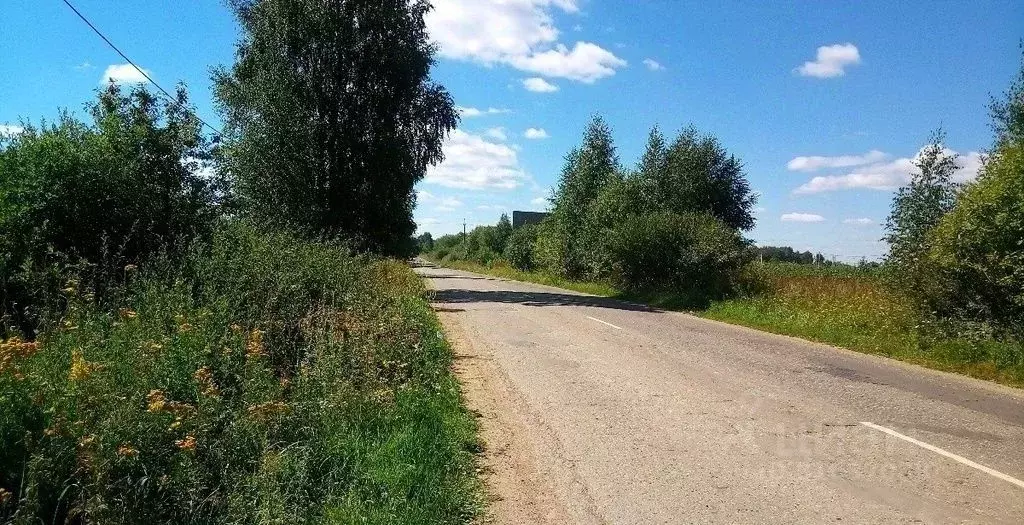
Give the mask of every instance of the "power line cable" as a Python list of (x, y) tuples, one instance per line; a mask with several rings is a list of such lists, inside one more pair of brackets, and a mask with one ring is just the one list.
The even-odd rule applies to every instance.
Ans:
[(86, 24), (105, 42), (161, 92), (170, 100), (174, 103), (182, 107), (191, 114), (201, 123), (212, 130), (218, 135), (223, 135), (221, 131), (208, 123), (204, 120), (193, 110), (179, 103), (177, 99), (150, 77), (148, 73), (141, 68), (114, 44), (89, 20), (68, 0), (61, 0)]

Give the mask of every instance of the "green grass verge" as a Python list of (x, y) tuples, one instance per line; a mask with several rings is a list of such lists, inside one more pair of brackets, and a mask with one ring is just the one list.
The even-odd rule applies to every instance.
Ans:
[(664, 309), (688, 311), (701, 317), (832, 345), (860, 352), (888, 357), (938, 370), (952, 372), (1016, 387), (1024, 387), (1024, 348), (1021, 344), (946, 338), (922, 338), (917, 335), (916, 320), (909, 306), (900, 298), (888, 293), (870, 273), (851, 269), (844, 271), (826, 268), (816, 272), (813, 267), (788, 268), (785, 264), (770, 268), (771, 291), (756, 297), (737, 298), (714, 302), (706, 309), (695, 311), (688, 309), (681, 298), (670, 293), (625, 293), (605, 283), (568, 281), (537, 272), (521, 272), (503, 265), (487, 266), (471, 262), (431, 261), (447, 267), (644, 303)]
[(111, 304), (98, 304), (72, 282), (65, 291), (71, 305), (61, 322), (30, 343), (13, 337), (0, 345), (0, 522), (27, 523), (467, 523), (479, 516), (482, 499), (473, 456), (479, 447), (474, 420), (463, 406), (459, 387), (451, 371), (452, 355), (420, 281), (403, 262), (350, 256), (345, 249), (237, 225), (220, 230), (212, 242), (184, 259), (143, 267)]

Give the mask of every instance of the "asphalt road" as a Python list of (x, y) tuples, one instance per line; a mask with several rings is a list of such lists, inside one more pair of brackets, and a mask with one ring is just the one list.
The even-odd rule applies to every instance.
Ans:
[(530, 457), (546, 495), (559, 509), (539, 521), (585, 523), (1024, 523), (1024, 407), (1022, 391), (786, 337), (553, 288), (432, 267), (419, 267), (443, 316), (499, 371), (508, 389), (495, 395), (514, 398), (500, 417), (511, 418), (520, 453)]

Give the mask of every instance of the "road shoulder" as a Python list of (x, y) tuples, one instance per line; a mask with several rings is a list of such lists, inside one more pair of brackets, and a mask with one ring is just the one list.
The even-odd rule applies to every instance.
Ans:
[(454, 371), (461, 384), (466, 405), (477, 418), (483, 449), (480, 459), (481, 474), (489, 496), (487, 521), (502, 524), (543, 523), (567, 523), (572, 521), (568, 510), (555, 496), (556, 492), (543, 474), (534, 452), (536, 444), (531, 441), (523, 417), (527, 409), (496, 364), (484, 345), (476, 344), (466, 335), (455, 314), (450, 312), (437, 312), (455, 356)]

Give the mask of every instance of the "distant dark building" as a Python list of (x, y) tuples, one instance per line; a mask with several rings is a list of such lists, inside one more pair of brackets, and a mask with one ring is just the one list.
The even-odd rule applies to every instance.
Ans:
[(550, 213), (542, 212), (518, 211), (513, 211), (512, 224), (514, 228), (518, 228), (521, 226), (531, 224), (538, 224), (550, 215)]

